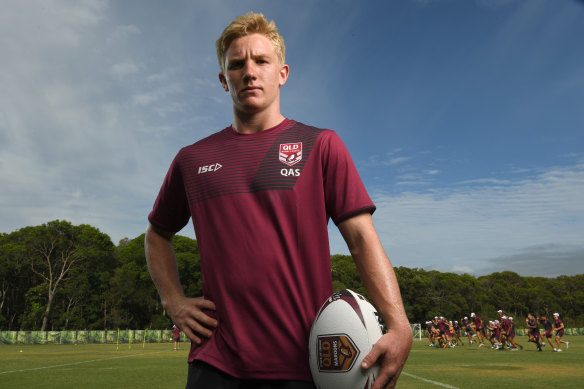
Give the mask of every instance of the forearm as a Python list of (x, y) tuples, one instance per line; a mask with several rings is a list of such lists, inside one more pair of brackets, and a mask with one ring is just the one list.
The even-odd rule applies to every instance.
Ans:
[(171, 243), (172, 235), (156, 231), (152, 225), (149, 225), (145, 235), (145, 253), (149, 271), (152, 279), (159, 293), (162, 303), (165, 309), (169, 302), (178, 297), (185, 297), (180, 282), (176, 259)]
[(369, 354), (363, 360), (360, 366), (364, 369), (368, 369), (376, 363), (380, 363), (381, 367), (379, 374), (372, 388), (377, 389), (394, 387), (405, 364), (412, 344), (412, 333), (403, 304), (396, 276), (389, 260), (383, 249), (372, 223), (371, 214), (361, 214), (353, 217), (340, 224), (339, 228), (347, 244), (360, 273), (363, 282), (388, 328), (388, 332), (376, 342)]
[[(365, 248), (358, 252), (352, 254), (360, 274), (362, 280), (374, 303), (388, 327), (405, 327), (409, 330), (409, 323), (402, 300), (397, 279), (390, 262), (382, 249)], [(364, 247), (371, 247), (371, 244), (367, 245)]]
[(375, 305), (388, 327), (407, 331), (411, 331), (402, 300), (396, 276), (390, 261), (384, 251), (377, 234), (372, 224), (370, 214), (355, 216), (350, 224), (343, 223), (339, 226), (359, 271), (361, 278)]
[(217, 320), (207, 315), (204, 311), (214, 311), (216, 308), (213, 302), (200, 297), (186, 297), (181, 287), (176, 259), (172, 246), (172, 238), (174, 234), (163, 231), (158, 231), (150, 224), (145, 234), (145, 246), (146, 258), (150, 274), (157, 288), (164, 308), (172, 320), (193, 342), (200, 344), (203, 337), (208, 338), (212, 336), (212, 330), (218, 326)]

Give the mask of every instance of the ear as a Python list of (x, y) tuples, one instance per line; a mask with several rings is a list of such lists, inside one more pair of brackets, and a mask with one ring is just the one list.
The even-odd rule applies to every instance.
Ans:
[(224, 72), (220, 72), (218, 76), (219, 76), (220, 83), (221, 83), (223, 88), (227, 93), (229, 90), (229, 89), (227, 81), (225, 75), (222, 73)]
[(281, 67), (279, 74), (279, 86), (283, 86), (286, 82), (289, 75), (289, 67), (287, 64), (283, 64)]

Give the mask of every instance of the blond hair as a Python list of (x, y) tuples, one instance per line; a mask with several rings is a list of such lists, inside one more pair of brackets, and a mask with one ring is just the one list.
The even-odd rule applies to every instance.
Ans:
[(273, 49), (277, 57), (279, 64), (285, 64), (285, 45), (283, 37), (279, 33), (274, 21), (268, 22), (264, 15), (260, 13), (249, 12), (247, 14), (239, 16), (226, 27), (216, 43), (217, 56), (222, 72), (225, 72), (225, 67), (226, 53), (230, 45), (235, 39), (256, 33), (264, 35), (271, 43)]

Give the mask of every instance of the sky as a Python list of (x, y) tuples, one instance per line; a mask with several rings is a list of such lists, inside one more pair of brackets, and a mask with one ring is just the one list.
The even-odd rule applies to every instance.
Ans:
[[(373, 220), (392, 265), (478, 275), (509, 270), (524, 276), (551, 276), (584, 274), (584, 1), (572, 0), (412, 0), (389, 1), (301, 0), (277, 1), (200, 1), (0, 0), (0, 232), (6, 233), (58, 219), (92, 226), (109, 235), (115, 244), (125, 237), (132, 239), (144, 233), (148, 216), (171, 160), (179, 149), (232, 124), (231, 98), (220, 87), (214, 43), (226, 25), (238, 15), (254, 10), (275, 21), (285, 40), (290, 77), (281, 91), (282, 114), (303, 123), (335, 130), (344, 141), (377, 208)], [(332, 254), (349, 254), (334, 224), (329, 227)], [(195, 238), (191, 223), (179, 234)]]

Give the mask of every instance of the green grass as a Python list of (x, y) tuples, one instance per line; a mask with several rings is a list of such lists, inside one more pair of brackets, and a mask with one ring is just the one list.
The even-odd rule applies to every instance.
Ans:
[[(131, 350), (126, 343), (117, 350), (115, 345), (0, 345), (0, 388), (98, 388), (102, 389), (129, 388), (185, 388), (187, 369), (187, 344), (183, 344), (183, 350), (172, 351), (172, 343), (160, 344), (132, 345)], [(542, 388), (552, 386), (556, 388), (581, 388), (584, 381), (584, 337), (564, 337), (571, 342), (570, 348), (561, 353), (552, 353), (547, 345), (542, 352), (537, 352), (533, 343), (527, 343), (527, 337), (518, 337), (518, 341), (523, 344), (525, 350), (516, 352), (491, 350), (488, 346), (479, 349), (476, 344), (452, 349), (439, 349), (428, 347), (425, 340), (415, 341), (409, 358), (397, 387), (401, 389), (443, 387), (468, 388)]]
[(516, 337), (517, 341), (523, 345), (524, 349), (520, 351), (498, 350), (491, 349), (489, 344), (479, 349), (477, 344), (461, 346), (451, 349), (440, 349), (429, 347), (427, 340), (415, 341), (404, 370), (408, 375), (402, 375), (397, 385), (399, 389), (441, 387), (421, 380), (425, 379), (453, 387), (462, 388), (560, 388), (574, 388), (583, 387), (584, 377), (584, 337), (571, 336), (563, 338), (571, 343), (569, 349), (562, 345), (563, 353), (554, 353), (548, 344), (543, 348), (544, 352), (537, 352), (535, 344), (527, 342), (527, 337)]
[(130, 350), (127, 344), (121, 345), (117, 351), (115, 345), (93, 344), (85, 345), (0, 345), (0, 388), (58, 388), (62, 389), (95, 388), (103, 389), (126, 388), (182, 388), (186, 385), (188, 345), (183, 343), (182, 350), (172, 351), (172, 343), (165, 344), (146, 344), (145, 348), (135, 343)]

